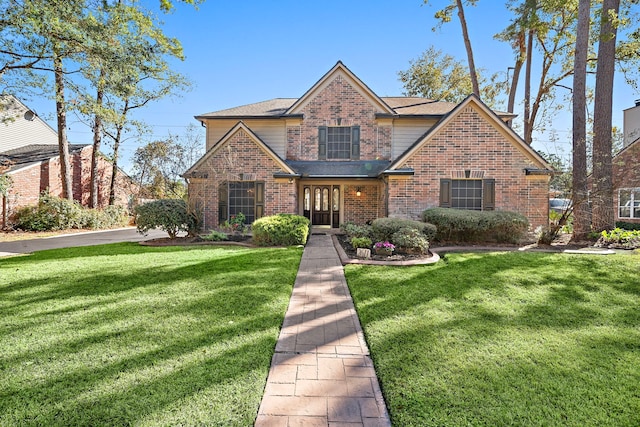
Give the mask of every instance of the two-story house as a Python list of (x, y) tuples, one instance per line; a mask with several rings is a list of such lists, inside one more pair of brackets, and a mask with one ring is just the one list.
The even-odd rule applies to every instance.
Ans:
[(552, 168), (540, 155), (523, 141), (506, 123), (514, 115), (494, 112), (475, 96), (470, 96), (458, 104), (415, 97), (379, 97), (342, 63), (338, 63), (299, 98), (280, 98), (195, 116), (206, 128), (206, 154), (183, 175), (188, 180), (190, 201), (203, 215), (204, 229), (213, 229), (236, 213), (243, 213), (250, 222), (261, 216), (279, 213), (295, 213), (308, 217), (314, 226), (337, 227), (348, 220), (361, 224), (382, 216), (418, 218), (424, 209), (439, 206), (461, 209), (517, 211), (527, 216), (534, 227), (548, 224), (548, 185)]
[(614, 209), (616, 221), (640, 224), (640, 110), (640, 100), (636, 100), (634, 107), (624, 110), (624, 147), (613, 159), (613, 181), (615, 193), (613, 198), (615, 205)]

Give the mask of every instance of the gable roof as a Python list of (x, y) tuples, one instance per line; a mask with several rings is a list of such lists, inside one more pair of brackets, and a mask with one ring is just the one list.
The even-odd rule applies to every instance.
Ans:
[(639, 147), (640, 145), (640, 137), (637, 138), (637, 139), (631, 142), (622, 148), (619, 152), (615, 154), (614, 158), (616, 158), (619, 156), (625, 155), (627, 152), (631, 150), (631, 147), (634, 147), (637, 143)]
[[(5, 162), (11, 165), (7, 172), (15, 171), (20, 168), (26, 167), (46, 161), (59, 156), (58, 145), (44, 144), (33, 144), (6, 151), (0, 153), (0, 162)], [(90, 145), (84, 144), (69, 144), (69, 154), (77, 152)]]
[(316, 93), (320, 91), (334, 79), (337, 75), (341, 75), (345, 77), (349, 80), (352, 87), (358, 91), (373, 104), (378, 108), (379, 112), (390, 114), (394, 113), (392, 108), (390, 107), (379, 97), (363, 82), (340, 61), (338, 61), (331, 70), (330, 70), (287, 110), (286, 114), (292, 114), (301, 113), (305, 105), (313, 98)]
[[(277, 119), (295, 116), (286, 113), (299, 98), (276, 98), (273, 99), (203, 114), (194, 117), (198, 120), (213, 119), (233, 119), (238, 120), (256, 118), (273, 118)], [(390, 114), (378, 114), (378, 116), (405, 117), (428, 117), (439, 118), (451, 112), (458, 104), (452, 102), (442, 101), (438, 101), (427, 98), (417, 97), (380, 97), (394, 112)], [(516, 116), (513, 113), (495, 112), (500, 118), (511, 118)]]
[(531, 147), (491, 109), (475, 95), (471, 94), (464, 100), (443, 117), (393, 162), (389, 168), (390, 171), (396, 170), (418, 150), (430, 140), (432, 136), (450, 123), (466, 106), (471, 106), (483, 113), (487, 116), (490, 123), (509, 136), (519, 150), (525, 153), (529, 158), (539, 164), (541, 168), (550, 172), (553, 171), (553, 167)]
[(15, 96), (7, 94), (0, 94), (0, 151), (5, 151), (34, 144), (43, 145), (45, 144), (58, 146), (57, 132), (52, 128), (34, 112), (31, 110)]
[(251, 140), (280, 166), (285, 173), (291, 174), (295, 174), (295, 171), (291, 169), (283, 159), (276, 153), (242, 121), (240, 121), (231, 129), (215, 144), (192, 166), (181, 175), (186, 178), (196, 177), (196, 171), (215, 153), (229, 140), (237, 133), (242, 130), (247, 133), (247, 134)]
[(211, 118), (223, 118), (228, 119), (235, 118), (239, 119), (254, 118), (264, 118), (273, 117), (278, 118), (282, 117), (285, 113), (298, 98), (276, 98), (273, 99), (245, 105), (217, 111), (202, 114), (194, 117), (199, 120)]

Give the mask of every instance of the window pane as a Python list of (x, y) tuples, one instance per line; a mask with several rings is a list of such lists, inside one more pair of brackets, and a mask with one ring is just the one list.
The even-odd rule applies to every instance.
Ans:
[(350, 159), (351, 155), (351, 127), (329, 127), (327, 130), (327, 159)]
[(632, 190), (619, 190), (619, 218), (631, 218), (631, 204)]
[(333, 203), (332, 201), (333, 207), (333, 211), (335, 212), (339, 211), (339, 187), (338, 189), (337, 187), (333, 189)]
[(310, 193), (310, 189), (307, 187), (305, 187), (304, 190), (304, 210), (308, 211), (310, 210), (310, 206), (311, 200), (310, 201), (311, 196)]
[(229, 182), (229, 192), (228, 196), (229, 200), (229, 216), (240, 214), (241, 213), (245, 215), (247, 223), (252, 223), (255, 219), (255, 182), (251, 181), (242, 181), (238, 182)]
[(451, 207), (459, 209), (476, 210), (482, 210), (482, 180), (452, 180), (452, 194)]
[(315, 211), (319, 211), (321, 206), (321, 193), (320, 188), (315, 188), (314, 193), (314, 209)]
[(328, 211), (329, 209), (329, 190), (328, 188), (324, 188), (323, 190), (322, 197), (323, 201), (322, 202), (322, 210), (324, 211)]

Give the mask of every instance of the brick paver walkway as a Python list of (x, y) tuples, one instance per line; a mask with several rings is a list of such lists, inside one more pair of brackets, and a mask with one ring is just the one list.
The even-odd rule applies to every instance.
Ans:
[(292, 295), (272, 362), (264, 395), (259, 410), (255, 426), (390, 426), (389, 418), (379, 385), (346, 282), (342, 266), (330, 236), (312, 234), (305, 248)]

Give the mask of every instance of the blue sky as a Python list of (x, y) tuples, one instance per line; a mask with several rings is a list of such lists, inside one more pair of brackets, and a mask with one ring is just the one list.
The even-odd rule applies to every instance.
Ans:
[[(125, 171), (130, 169), (130, 160), (136, 148), (146, 141), (167, 137), (168, 132), (180, 134), (190, 123), (199, 124), (192, 116), (204, 113), (279, 97), (300, 97), (340, 59), (379, 96), (395, 96), (403, 93), (397, 72), (408, 68), (410, 60), (417, 58), (431, 45), (467, 63), (458, 17), (434, 32), (434, 13), (446, 0), (432, 0), (435, 6), (423, 5), (421, 0), (325, 0), (321, 1), (287, 0), (252, 0), (220, 1), (208, 0), (197, 9), (179, 3), (173, 13), (161, 16), (166, 34), (180, 39), (187, 59), (175, 62), (175, 69), (188, 76), (195, 87), (181, 96), (154, 103), (135, 116), (146, 120), (154, 132), (143, 141), (126, 141), (121, 155)], [(476, 7), (466, 8), (466, 14), (477, 67), (506, 74), (507, 68), (513, 65), (513, 55), (508, 45), (492, 38), (508, 24), (510, 16), (502, 2), (479, 1)], [(557, 133), (559, 141), (554, 143), (548, 135), (539, 135), (533, 146), (542, 151), (570, 154), (571, 120), (569, 114), (560, 114), (551, 126)], [(614, 90), (614, 125), (622, 127), (622, 110), (633, 106), (640, 95), (618, 78)], [(71, 119), (69, 138), (72, 143), (91, 143), (90, 129)], [(54, 126), (53, 118), (54, 105), (52, 101), (30, 101), (29, 105)], [(143, 0), (151, 9), (157, 9), (158, 0)]]

